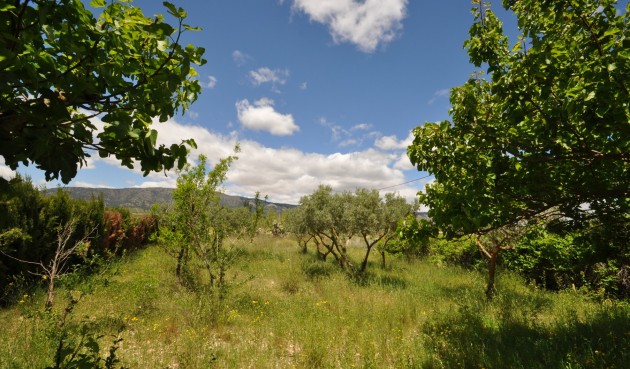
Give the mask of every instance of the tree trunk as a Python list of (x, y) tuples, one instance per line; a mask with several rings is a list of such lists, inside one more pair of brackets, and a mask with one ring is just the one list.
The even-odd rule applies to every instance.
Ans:
[(49, 282), (47, 292), (47, 298), (45, 304), (45, 309), (49, 311), (52, 307), (54, 302), (54, 281), (55, 277), (51, 276)]
[(492, 300), (493, 297), (496, 291), (495, 284), (496, 264), (497, 264), (500, 248), (496, 247), (498, 248), (493, 249), (490, 256), (489, 261), (489, 269), (488, 282), (486, 292), (486, 296), (488, 301)]
[(370, 252), (374, 244), (367, 246), (367, 250), (364, 258), (361, 264), (359, 272), (360, 271), (362, 274), (366, 269)]
[(381, 252), (380, 250), (381, 258), (381, 267), (382, 269), (386, 269), (386, 257), (385, 252), (383, 249)]
[(176, 274), (178, 277), (181, 276), (181, 273), (184, 262), (185, 248), (186, 247), (181, 247), (177, 259)]

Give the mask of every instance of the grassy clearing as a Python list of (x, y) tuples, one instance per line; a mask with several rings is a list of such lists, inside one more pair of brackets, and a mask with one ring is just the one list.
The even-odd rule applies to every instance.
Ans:
[[(369, 265), (367, 276), (350, 279), (330, 263), (321, 263), (311, 254), (300, 254), (297, 245), (289, 240), (260, 237), (253, 244), (244, 246), (237, 262), (230, 272), (231, 286), (226, 299), (218, 301), (210, 294), (184, 287), (174, 276), (175, 260), (153, 245), (112, 265), (114, 272), (107, 279), (89, 278), (75, 286), (73, 291), (60, 289), (57, 305), (52, 313), (41, 313), (45, 294), (37, 292), (10, 308), (0, 311), (0, 368), (42, 368), (53, 364), (59, 336), (59, 319), (64, 309), (62, 296), (89, 288), (67, 319), (66, 328), (78, 338), (82, 329), (98, 333), (99, 352), (103, 358), (116, 338), (121, 338), (116, 355), (127, 368), (440, 368), (625, 368), (630, 360), (630, 306), (622, 303), (589, 301), (577, 292), (549, 293), (527, 286), (515, 276), (500, 274), (497, 299), (490, 303), (484, 301), (484, 277), (477, 272), (391, 258), (389, 270), (380, 270), (376, 264)], [(353, 258), (360, 261), (358, 252)]]

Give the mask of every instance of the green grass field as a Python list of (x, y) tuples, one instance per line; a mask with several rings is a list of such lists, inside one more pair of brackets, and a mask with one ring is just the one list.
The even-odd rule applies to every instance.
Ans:
[[(438, 267), (426, 261), (407, 261), (401, 258), (390, 258), (388, 270), (381, 270), (376, 263), (369, 265), (367, 275), (351, 279), (330, 262), (323, 264), (311, 254), (302, 254), (292, 240), (259, 237), (253, 243), (242, 246), (240, 255), (229, 272), (230, 286), (225, 298), (220, 301), (202, 287), (186, 287), (174, 276), (175, 260), (158, 246), (153, 245), (115, 262), (104, 275), (74, 281), (72, 291), (62, 285), (58, 291), (56, 304), (52, 313), (43, 312), (44, 291), (24, 294), (14, 306), (0, 311), (0, 368), (43, 368), (54, 365), (61, 333), (69, 332), (64, 344), (76, 360), (91, 349), (106, 357), (115, 339), (122, 338), (115, 353), (122, 366), (133, 368), (545, 368), (630, 368), (630, 308), (627, 303), (590, 300), (578, 291), (551, 293), (528, 286), (516, 276), (500, 272), (498, 282), (499, 293), (491, 303), (484, 300), (484, 274), (453, 267)], [(76, 297), (86, 290), (63, 324), (59, 324), (70, 293)], [(355, 250), (354, 260), (360, 260), (360, 250)]]

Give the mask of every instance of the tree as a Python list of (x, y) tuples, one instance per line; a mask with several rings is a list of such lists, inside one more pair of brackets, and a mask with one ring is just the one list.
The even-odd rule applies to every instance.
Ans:
[(385, 251), (390, 240), (396, 236), (397, 222), (413, 211), (412, 206), (407, 203), (404, 198), (396, 196), (390, 193), (386, 194), (383, 200), (377, 190), (357, 189), (354, 194), (350, 199), (351, 201), (349, 214), (350, 216), (349, 222), (352, 229), (351, 233), (360, 236), (366, 247), (366, 252), (359, 268), (360, 273), (365, 272), (367, 265), (370, 253), (374, 246), (378, 244), (382, 244), (381, 251), (382, 264), (385, 265)]
[(348, 271), (352, 268), (352, 264), (348, 257), (346, 243), (352, 236), (352, 229), (350, 225), (349, 200), (352, 195), (346, 192), (337, 194), (333, 194), (332, 187), (325, 185), (321, 185), (311, 195), (305, 196), (300, 199), (300, 212), (295, 214), (301, 216), (300, 221), (304, 222), (306, 229), (306, 233), (311, 236), (316, 245), (318, 254), (325, 260), (328, 254), (332, 254), (340, 267), (344, 270)]
[[(307, 254), (307, 244), (313, 239), (313, 235), (310, 233), (306, 223), (306, 213), (304, 207), (296, 207), (287, 210), (282, 213), (283, 223), (287, 230), (289, 232), (293, 235), (298, 244), (302, 253)], [(325, 261), (326, 256), (319, 256)]]
[(630, 44), (629, 13), (618, 15), (613, 1), (504, 1), (505, 6), (515, 12), (523, 34), (516, 45), (510, 49), (507, 37), (502, 33), (501, 23), (490, 10), (479, 4), (474, 10), (475, 22), (470, 31), (471, 37), (465, 44), (472, 62), (478, 67), (487, 66), (489, 81), (477, 73), (467, 83), (451, 90), (452, 122), (428, 123), (414, 130), (415, 140), (408, 150), (409, 157), (419, 170), (429, 171), (437, 179), (420, 197), (421, 202), (430, 207), (430, 218), (449, 237), (490, 230), (558, 208), (565, 216), (564, 220), (580, 221), (595, 218), (608, 218), (617, 222), (627, 222), (630, 205), (630, 111), (628, 85), (630, 78)]
[[(92, 0), (90, 6), (102, 10), (98, 18), (78, 0), (17, 0), (3, 2), (0, 8), (0, 84), (0, 154), (12, 169), (32, 163), (45, 172), (46, 180), (59, 178), (67, 184), (94, 151), (101, 157), (115, 156), (126, 167), (133, 168), (134, 160), (138, 160), (144, 174), (185, 166), (188, 146), (195, 147), (194, 140), (186, 140), (179, 144), (157, 146), (157, 131), (150, 128), (154, 117), (162, 123), (179, 111), (185, 111), (201, 91), (193, 65), (204, 65), (203, 48), (180, 44), (183, 32), (197, 29), (184, 24), (187, 12), (165, 1), (166, 10), (178, 21), (174, 27), (165, 22), (163, 16), (145, 17), (140, 9), (125, 1)], [(105, 126), (99, 127), (89, 120), (99, 116)]]
[[(200, 154), (198, 164), (194, 166), (188, 165), (177, 179), (177, 186), (173, 193), (173, 205), (160, 216), (158, 238), (177, 259), (176, 271), (177, 277), (191, 277), (195, 271), (190, 262), (196, 262), (202, 266), (209, 279), (209, 286), (212, 291), (218, 291), (221, 299), (226, 285), (225, 275), (228, 268), (238, 254), (238, 249), (230, 248), (225, 244), (229, 238), (242, 240), (247, 239), (251, 242), (263, 211), (264, 204), (257, 192), (253, 204), (238, 208), (227, 208), (220, 203), (220, 188), (227, 177), (227, 173), (231, 165), (238, 157), (233, 155), (218, 161), (211, 171), (207, 171), (207, 158)], [(235, 154), (241, 150), (236, 145)]]
[(220, 227), (216, 227), (216, 218), (220, 208), (218, 187), (223, 183), (226, 178), (229, 167), (236, 158), (231, 156), (220, 161), (213, 170), (206, 174), (207, 159), (204, 155), (200, 155), (198, 164), (194, 167), (189, 167), (177, 178), (177, 187), (173, 193), (174, 209), (173, 213), (174, 221), (174, 231), (178, 235), (176, 246), (178, 248), (176, 272), (179, 277), (187, 264), (191, 250), (199, 255), (206, 268), (210, 272), (211, 284), (214, 284), (215, 279), (213, 261), (216, 261), (223, 238)]
[(421, 203), (429, 206), (430, 221), (423, 224), (449, 238), (472, 234), (483, 235), (515, 226), (553, 213), (552, 221), (563, 227), (585, 228), (594, 221), (603, 227), (624, 225), (625, 232), (630, 235), (630, 99), (628, 88), (630, 77), (630, 30), (628, 26), (630, 4), (623, 13), (618, 11), (613, 0), (547, 1), (521, 0), (503, 1), (504, 7), (515, 12), (522, 35), (511, 48), (500, 22), (487, 5), (478, 0), (473, 10), (475, 21), (470, 30), (470, 38), (465, 43), (471, 61), (477, 68), (486, 67), (486, 73), (476, 72), (464, 85), (451, 89), (451, 121), (424, 124), (414, 130), (415, 139), (407, 152), (413, 164), (435, 176), (435, 182), (419, 195)]

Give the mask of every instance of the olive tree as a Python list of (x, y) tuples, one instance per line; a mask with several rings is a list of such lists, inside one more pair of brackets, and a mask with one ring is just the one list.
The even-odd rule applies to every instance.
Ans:
[(360, 237), (366, 247), (366, 251), (358, 271), (365, 272), (369, 257), (371, 251), (375, 245), (380, 244), (382, 262), (384, 266), (385, 254), (385, 250), (387, 250), (387, 245), (396, 235), (396, 231), (398, 222), (414, 210), (412, 205), (408, 204), (404, 198), (388, 193), (383, 199), (377, 190), (357, 189), (350, 199), (351, 201), (348, 221), (352, 229), (352, 233)]

